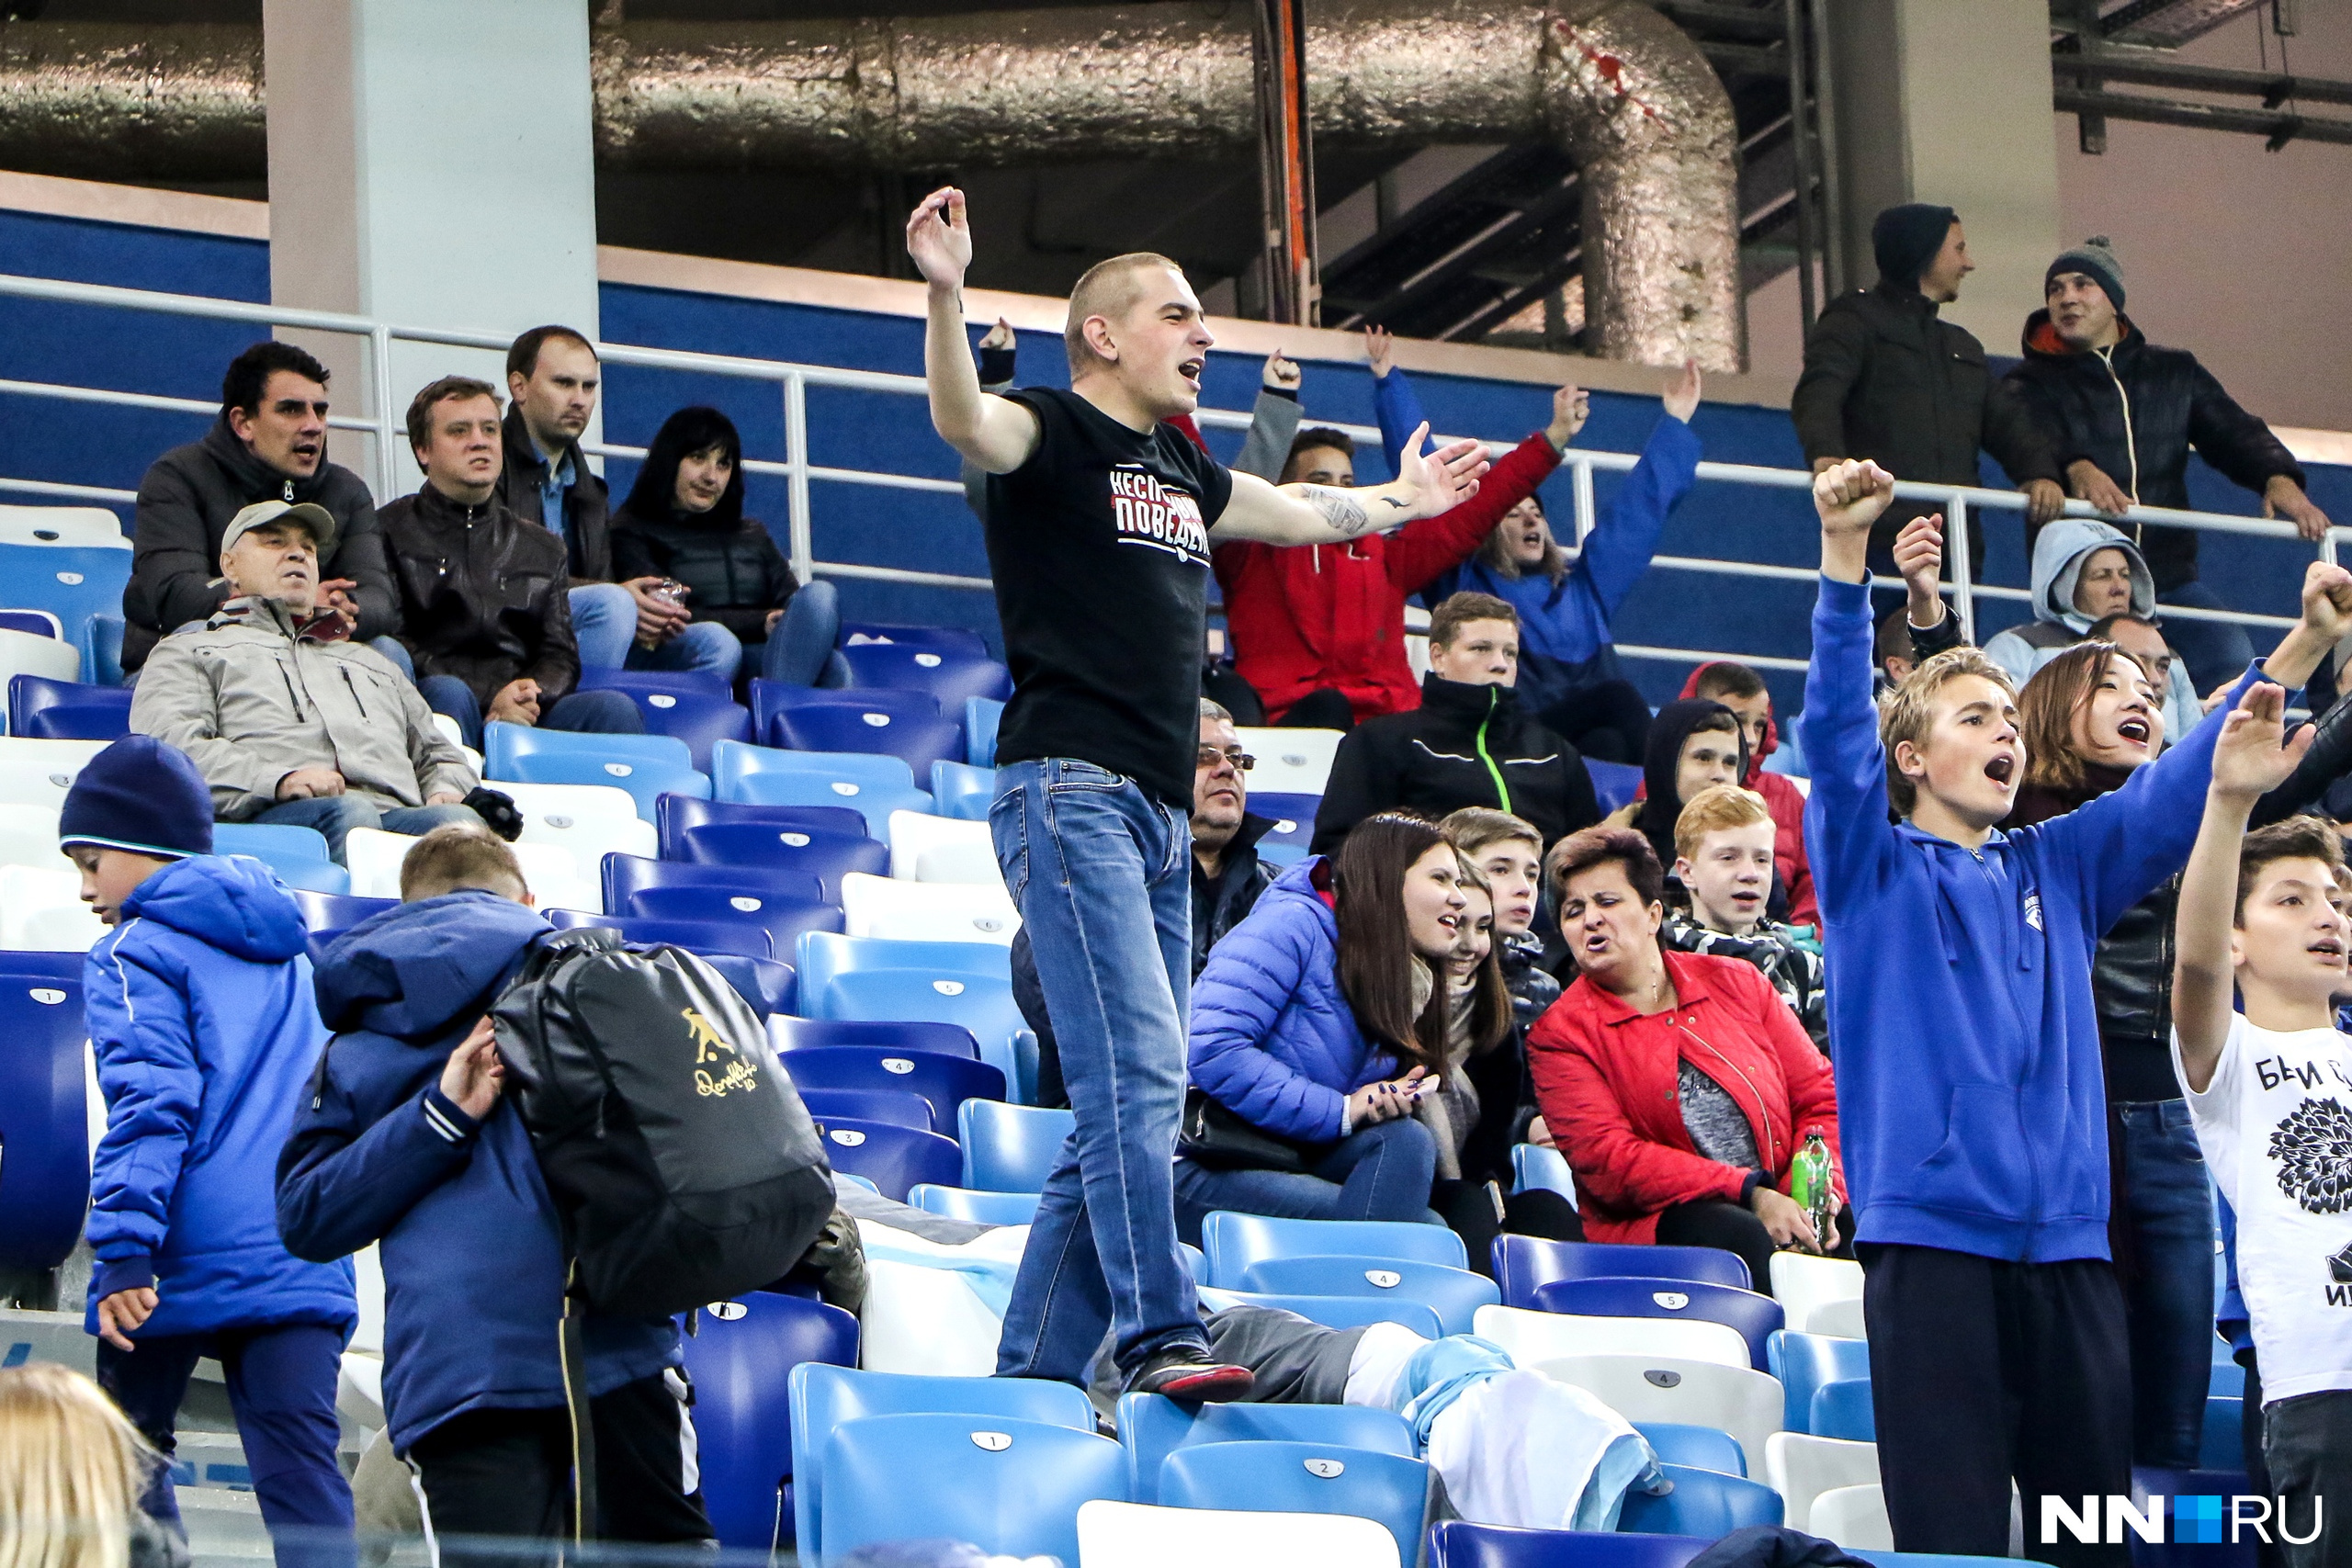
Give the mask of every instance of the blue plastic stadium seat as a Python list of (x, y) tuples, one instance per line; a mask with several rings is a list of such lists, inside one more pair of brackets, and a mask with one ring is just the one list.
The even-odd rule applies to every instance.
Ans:
[(119, 615), (97, 614), (88, 617), (78, 640), (83, 661), (82, 674), (85, 680), (102, 685), (122, 685), (125, 677), (120, 660), (127, 623)]
[(988, 644), (980, 633), (967, 628), (909, 624), (862, 622), (843, 622), (839, 629), (838, 645), (844, 648), (862, 643), (886, 643), (939, 650), (946, 650), (980, 658), (988, 657)]
[(1417, 1553), (1425, 1521), (1430, 1467), (1422, 1461), (1388, 1452), (1311, 1442), (1261, 1440), (1204, 1443), (1180, 1447), (1163, 1461), (1158, 1486), (1161, 1506), (1255, 1511), (1347, 1515), (1375, 1519), (1396, 1539), (1400, 1555)]
[[(1289, 1312), (1328, 1327), (1340, 1329), (1362, 1327), (1377, 1323), (1395, 1323), (1429, 1340), (1443, 1337), (1444, 1328), (1434, 1310), (1420, 1302), (1373, 1296), (1324, 1296), (1224, 1291), (1218, 1300), (1229, 1299), (1233, 1303)], [(1196, 1285), (1202, 1283), (1204, 1261), (1194, 1269)]]
[(967, 747), (967, 762), (974, 766), (994, 768), (998, 733), (1004, 705), (1003, 701), (984, 697), (967, 698), (964, 710)]
[(801, 686), (755, 678), (749, 683), (753, 728), (752, 740), (763, 746), (782, 745), (775, 738), (775, 719), (786, 711), (808, 706), (844, 705), (885, 712), (898, 716), (927, 718), (961, 717), (943, 713), (935, 698), (924, 692)]
[(663, 858), (685, 863), (758, 870), (800, 871), (821, 880), (828, 893), (837, 892), (842, 875), (854, 872), (888, 875), (888, 847), (862, 832), (844, 833), (761, 823), (731, 822), (706, 824), (686, 829), (680, 835), (682, 854)]
[[(1008, 1089), (1002, 1070), (977, 1059), (906, 1046), (852, 1044), (791, 1048), (793, 1032), (830, 1026), (834, 1021), (780, 1019), (771, 1028), (784, 1048), (780, 1063), (794, 1084), (805, 1093), (814, 1089), (846, 1089), (910, 1093), (921, 1097), (930, 1108), (931, 1130), (948, 1134), (957, 1127), (958, 1110), (967, 1100), (1001, 1100)], [(860, 1027), (916, 1029), (943, 1026), (873, 1024)]]
[(546, 755), (589, 756), (600, 760), (639, 760), (679, 767), (692, 767), (690, 751), (684, 741), (669, 736), (566, 732), (494, 721), (485, 726), (483, 751), (487, 776), (494, 778), (514, 776), (505, 770), (522, 758)]
[(1828, 1382), (1868, 1378), (1870, 1374), (1868, 1341), (1788, 1331), (1768, 1336), (1766, 1371), (1781, 1382), (1785, 1392), (1784, 1429), (1810, 1433), (1813, 1393)]
[[(112, 740), (130, 733), (130, 689), (58, 681), (28, 674), (12, 675), (8, 683), (8, 733), (18, 738)], [(0, 545), (0, 552), (12, 547)]]
[(2199, 1467), (2211, 1469), (2226, 1469), (2242, 1462), (2245, 1401), (2241, 1395), (2208, 1395), (2200, 1435)]
[[(886, 1415), (951, 1412), (1052, 1425), (1091, 1435), (1095, 1429), (1095, 1414), (1083, 1391), (1073, 1385), (1044, 1380), (891, 1374), (807, 1362), (792, 1369), (787, 1380), (795, 1482), (793, 1502), (804, 1556), (818, 1541), (818, 1519), (825, 1487), (821, 1457), (830, 1437), (844, 1422)], [(895, 1518), (895, 1511), (886, 1507), (883, 1518)]]
[(939, 1132), (930, 1102), (923, 1096), (908, 1090), (876, 1089), (819, 1089), (795, 1083), (811, 1117), (820, 1122), (842, 1120), (882, 1122), (928, 1133)]
[(302, 910), (306, 925), (311, 931), (345, 930), (386, 910), (399, 907), (399, 899), (358, 897), (305, 889), (292, 889), (292, 895)]
[(767, 736), (775, 745), (796, 750), (834, 753), (860, 753), (893, 756), (904, 761), (917, 777), (927, 778), (934, 761), (961, 760), (966, 751), (961, 725), (944, 718), (899, 716), (871, 708), (827, 704), (787, 709), (775, 716)]
[(984, 1191), (1039, 1193), (1062, 1147), (1076, 1125), (1073, 1111), (969, 1099), (959, 1109), (957, 1124), (963, 1161), (963, 1186)]
[(1498, 1304), (1499, 1295), (1492, 1280), (1470, 1270), (1419, 1261), (1384, 1258), (1324, 1256), (1261, 1258), (1247, 1267), (1241, 1273), (1240, 1289), (1252, 1292), (1310, 1295), (1396, 1297), (1419, 1301), (1436, 1311), (1446, 1334), (1469, 1334), (1477, 1307)]
[(1154, 1393), (1127, 1393), (1118, 1400), (1115, 1426), (1127, 1454), (1131, 1501), (1159, 1504), (1159, 1480), (1165, 1459), (1181, 1449), (1214, 1443), (1264, 1441), (1317, 1444), (1412, 1458), (1416, 1450), (1409, 1425), (1389, 1411), (1363, 1406), (1251, 1403), (1187, 1405)]
[(1009, 950), (1001, 944), (960, 942), (923, 942), (814, 933), (801, 940), (794, 958), (812, 998), (823, 996), (836, 976), (862, 970), (926, 971), (944, 976), (1010, 979)]
[(949, 650), (923, 649), (894, 644), (868, 645), (842, 649), (841, 657), (848, 670), (847, 688), (883, 687), (928, 692), (939, 701), (943, 711), (950, 711), (974, 696), (1003, 701), (1012, 694), (1012, 681), (1006, 666), (993, 660)]
[(1674, 1489), (1663, 1497), (1629, 1491), (1620, 1515), (1619, 1530), (1625, 1533), (1695, 1536), (1715, 1540), (1736, 1529), (1754, 1525), (1781, 1525), (1785, 1508), (1781, 1495), (1762, 1483), (1713, 1471), (1668, 1464), (1661, 1466)]
[(487, 781), (604, 785), (625, 789), (633, 798), (640, 820), (654, 821), (660, 798), (666, 794), (707, 797), (712, 793), (709, 777), (691, 766), (691, 756), (683, 743), (671, 737), (566, 733), (492, 722), (486, 727), (484, 777)]
[(803, 1010), (822, 1017), (882, 1021), (935, 1021), (960, 1024), (972, 1032), (985, 1060), (1004, 1073), (1009, 1089), (1019, 1085), (1013, 1036), (1026, 1032), (1025, 1022), (1013, 1000), (1010, 980), (978, 976), (944, 976), (929, 968), (918, 970), (860, 970), (835, 976), (820, 992), (803, 985)]
[(1558, 1192), (1574, 1203), (1577, 1198), (1571, 1168), (1557, 1149), (1524, 1143), (1512, 1145), (1514, 1192), (1533, 1190), (1544, 1190)]
[(1736, 1254), (1711, 1247), (1564, 1242), (1508, 1234), (1495, 1239), (1492, 1250), (1493, 1269), (1506, 1305), (1532, 1310), (1536, 1288), (1554, 1280), (1598, 1277), (1638, 1277), (1687, 1279), (1752, 1290), (1745, 1263)]
[(1258, 840), (1261, 854), (1271, 849), (1293, 851), (1301, 855), (1308, 851), (1321, 798), (1316, 795), (1273, 792), (1261, 794), (1253, 792), (1247, 795), (1247, 809), (1250, 814), (1272, 819), (1275, 825)]
[(1212, 1285), (1236, 1290), (1248, 1266), (1263, 1258), (1314, 1256), (1416, 1259), (1457, 1268), (1466, 1267), (1466, 1255), (1460, 1236), (1444, 1225), (1400, 1222), (1298, 1220), (1218, 1211), (1207, 1215), (1203, 1231)]
[(736, 989), (763, 1020), (790, 1010), (796, 1001), (795, 976), (789, 964), (745, 954), (707, 953), (700, 954)]
[(733, 920), (695, 920), (620, 917), (559, 908), (547, 911), (548, 922), (560, 930), (591, 926), (618, 931), (626, 942), (649, 944), (666, 943), (704, 954), (732, 954), (759, 959), (773, 959), (774, 941), (764, 927)]
[(0, 976), (26, 978), (60, 978), (79, 984), (85, 974), (86, 954), (81, 952), (56, 952), (41, 950), (0, 950)]
[(64, 640), (81, 648), (86, 624), (94, 615), (121, 616), (123, 593), (130, 576), (134, 553), (116, 548), (40, 545), (0, 544), (0, 581), (13, 607), (48, 611), (58, 618)]
[(51, 612), (39, 610), (0, 609), (0, 629), (11, 630), (56, 640), (65, 640), (59, 618)]
[(1117, 1444), (1090, 1432), (1000, 1417), (945, 1415), (905, 1415), (871, 1417), (837, 1426), (823, 1451), (824, 1493), (818, 1527), (820, 1557), (830, 1564), (869, 1541), (940, 1538), (969, 1541), (992, 1556), (1057, 1558), (1067, 1564), (1078, 1562), (1076, 1514), (1085, 1501), (1125, 1501), (1125, 1457)]
[(946, 1056), (981, 1065), (978, 1048), (968, 1028), (933, 1021), (842, 1020), (793, 1017), (776, 1020), (772, 1032), (777, 1050), (786, 1052), (846, 1047)]
[(347, 895), (350, 884), (348, 870), (329, 859), (325, 839), (314, 829), (288, 825), (220, 823), (214, 827), (214, 853), (224, 855), (244, 855), (263, 862), (289, 889), (298, 887), (328, 895)]
[(0, 974), (0, 1269), (38, 1271), (55, 1269), (72, 1253), (80, 1235), (89, 1196), (89, 1150), (84, 1058), (86, 1036), (79, 964), (72, 979), (51, 975)]
[(1875, 1441), (1875, 1426), (1871, 1379), (1866, 1377), (1837, 1380), (1821, 1385), (1814, 1391), (1809, 1417), (1809, 1430), (1815, 1436), (1858, 1441)]
[(976, 1190), (965, 1188), (919, 1184), (910, 1190), (908, 1201), (914, 1207), (938, 1215), (981, 1224), (1011, 1225), (1032, 1224), (1038, 1202), (1038, 1194)]
[(1516, 1529), (1453, 1520), (1436, 1524), (1431, 1532), (1430, 1568), (1682, 1568), (1713, 1543), (1712, 1538), (1655, 1534), (1637, 1535)]
[(1634, 1423), (1635, 1430), (1647, 1440), (1662, 1463), (1713, 1471), (1745, 1478), (1747, 1474), (1744, 1450), (1733, 1434), (1716, 1427), (1678, 1423)]
[(1633, 801), (1643, 782), (1643, 773), (1640, 767), (1587, 758), (1585, 763), (1592, 782), (1596, 796), (1603, 813), (1612, 811)]
[(1659, 1318), (1722, 1323), (1737, 1330), (1747, 1343), (1753, 1368), (1766, 1371), (1768, 1336), (1784, 1328), (1784, 1314), (1778, 1302), (1754, 1292), (1694, 1280), (1652, 1278), (1605, 1277), (1553, 1280), (1539, 1287), (1534, 1295), (1534, 1310), (1586, 1316)]
[(820, 878), (800, 873), (683, 863), (607, 853), (602, 868), (603, 897), (606, 909), (630, 918), (704, 921), (731, 921), (760, 926), (770, 932), (776, 953), (793, 952), (801, 931), (840, 929), (841, 914)]
[(956, 1185), (962, 1163), (955, 1140), (938, 1134), (882, 1122), (846, 1118), (816, 1118), (825, 1154), (835, 1169), (866, 1177), (883, 1195), (903, 1202), (909, 1190), (916, 1184)]
[(716, 694), (687, 689), (662, 690), (632, 687), (623, 688), (637, 705), (648, 734), (679, 739), (688, 748), (692, 767), (707, 772), (712, 748), (719, 741), (745, 742), (752, 739), (751, 712), (723, 693)]
[(691, 861), (696, 858), (688, 847), (690, 835), (702, 827), (719, 825), (760, 825), (780, 831), (790, 830), (853, 837), (865, 834), (865, 821), (862, 812), (842, 806), (764, 806), (717, 800), (681, 795), (662, 795), (656, 813), (660, 859)]
[(995, 770), (943, 760), (933, 764), (930, 781), (936, 814), (954, 819), (986, 820), (995, 792)]
[(576, 683), (579, 690), (611, 689), (632, 694), (646, 693), (687, 694), (725, 699), (731, 696), (731, 683), (713, 672), (698, 671), (643, 671), (582, 666)]
[(895, 757), (871, 754), (793, 751), (727, 742), (713, 748), (714, 790), (718, 799), (761, 805), (803, 807), (849, 807), (863, 815), (867, 836), (887, 840), (889, 813), (899, 809), (929, 813), (933, 804), (927, 792), (915, 787), (906, 762)]
[(766, 1551), (790, 1534), (780, 1500), (794, 1458), (788, 1381), (792, 1368), (806, 1361), (854, 1367), (859, 1345), (858, 1321), (846, 1311), (820, 1303), (761, 1291), (701, 1311), (695, 1334), (681, 1337), (687, 1371), (694, 1384), (702, 1492), (716, 1536), (724, 1547)]

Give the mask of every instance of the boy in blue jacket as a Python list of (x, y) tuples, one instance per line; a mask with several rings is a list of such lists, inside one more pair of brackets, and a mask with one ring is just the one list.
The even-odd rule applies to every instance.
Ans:
[[(2186, 863), (2201, 812), (2220, 718), (2210, 719), (2109, 795), (2031, 829), (2000, 831), (2027, 761), (2007, 674), (1972, 648), (1939, 654), (1911, 674), (1882, 712), (1872, 699), (1871, 625), (1865, 560), (1870, 526), (1893, 499), (1894, 478), (1872, 463), (1842, 461), (1815, 477), (1823, 564), (1801, 734), (1814, 774), (1804, 827), (1827, 939), (1830, 1034), (1866, 1292), (1879, 1462), (1898, 1551), (2005, 1555), (2012, 1478), (2022, 1495), (2028, 1554), (2059, 1565), (2124, 1563), (2125, 1548), (2041, 1539), (2042, 1499), (2130, 1493), (2131, 1389), (2123, 1305), (2109, 1259), (2107, 1118), (2089, 967), (2097, 938), (2122, 911)], [(2352, 622), (2352, 573), (2314, 562), (2303, 584), (2301, 622), (2230, 694), (2232, 708), (2264, 677), (2295, 689)], [(1906, 528), (1937, 536), (1939, 517)]]
[[(61, 808), (61, 847), (83, 871), (82, 897), (111, 930), (86, 954), (84, 979), (87, 1021), (107, 1123), (92, 1159), (92, 1206), (85, 1231), (96, 1258), (86, 1309), (100, 1383), (160, 1454), (174, 1453), (175, 1417), (198, 1358), (220, 1359), (259, 1506), (267, 1525), (349, 1533), (353, 1496), (338, 1464), (335, 1401), (342, 1350), (357, 1314), (351, 1265), (339, 1255), (300, 1262), (277, 1237), (269, 1161), (290, 1128), (325, 1036), (311, 1001), (305, 925), (299, 906), (257, 861), (212, 856), (212, 801), (205, 781), (184, 751), (140, 735), (110, 745), (84, 768)], [(176, 1529), (179, 1516), (169, 1474), (158, 1472), (145, 1503), (148, 1513)]]
[[(334, 1033), (278, 1167), (277, 1219), (288, 1244), (300, 1257), (334, 1258), (379, 1242), (387, 1295), (383, 1388), (389, 1441), (416, 1476), (428, 1536), (555, 1537), (569, 1532), (572, 1448), (559, 1344), (566, 1268), (559, 1221), (521, 1115), (503, 1098), (503, 1076), (487, 1012), (548, 926), (530, 907), (519, 864), (503, 842), (479, 829), (448, 826), (424, 836), (401, 863), (402, 904), (348, 931), (323, 953), (316, 976), (320, 1010)], [(600, 1517), (592, 1536), (647, 1542), (705, 1542), (712, 1534), (695, 1476), (695, 1444), (677, 1332), (672, 1319), (590, 1317), (584, 1325)]]

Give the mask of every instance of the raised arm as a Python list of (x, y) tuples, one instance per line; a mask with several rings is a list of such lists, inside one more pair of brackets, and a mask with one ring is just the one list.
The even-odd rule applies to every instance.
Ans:
[(1429, 433), (1426, 422), (1415, 430), (1402, 461), (1398, 479), (1386, 485), (1349, 489), (1301, 484), (1274, 487), (1249, 473), (1234, 472), (1230, 499), (1210, 535), (1214, 543), (1251, 540), (1278, 545), (1341, 543), (1446, 512), (1477, 493), (1479, 480), (1489, 467), (1482, 443), (1466, 439), (1425, 455), (1419, 451)]
[(924, 363), (933, 428), (973, 465), (987, 473), (1005, 474), (1020, 467), (1036, 448), (1041, 434), (1035, 415), (1012, 400), (984, 393), (966, 334), (962, 304), (963, 280), (973, 253), (965, 194), (952, 186), (931, 193), (912, 212), (907, 227), (908, 253), (929, 287)]
[(2204, 811), (2177, 900), (2173, 1009), (2183, 1071), (2190, 1091), (2202, 1093), (2210, 1085), (2228, 1034), (2233, 1010), (2233, 976), (2231, 948), (2242, 847), (2251, 812), (2260, 796), (2284, 781), (2312, 744), (2309, 726), (2282, 746), (2285, 692), (2266, 682), (2251, 688), (2226, 719), (2214, 749)]
[(1815, 783), (1804, 814), (1809, 862), (1822, 914), (1834, 924), (1846, 899), (1876, 878), (1894, 852), (1878, 709), (1873, 697), (1872, 628), (1865, 558), (1869, 530), (1892, 500), (1894, 477), (1868, 461), (1839, 461), (1815, 478), (1814, 494), (1822, 526), (1821, 577), (1812, 624), (1813, 646), (1798, 732)]

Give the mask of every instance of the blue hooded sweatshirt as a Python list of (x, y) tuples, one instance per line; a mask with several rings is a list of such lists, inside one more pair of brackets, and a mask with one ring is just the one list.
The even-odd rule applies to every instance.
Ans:
[(1329, 862), (1312, 856), (1289, 868), (1262, 894), (1250, 914), (1216, 945), (1191, 994), (1188, 1053), (1190, 1082), (1255, 1126), (1296, 1142), (1329, 1142), (1340, 1138), (1345, 1098), (1354, 1089), (1396, 1076), (1396, 1060), (1365, 1037), (1339, 984), (1336, 918), (1316, 884)]
[(278, 1239), (273, 1201), (272, 1166), (303, 1101), (325, 1034), (312, 1002), (304, 920), (293, 899), (257, 860), (205, 856), (175, 861), (147, 877), (122, 903), (119, 923), (87, 953), (84, 971), (86, 1014), (107, 1126), (94, 1154), (87, 1235), (96, 1258), (85, 1325), (96, 1333), (96, 1303), (109, 1293), (153, 1284), (159, 1303), (136, 1337), (160, 1337), (252, 1326), (314, 1322), (348, 1330), (357, 1315), (349, 1260), (299, 1261)]
[[(1814, 776), (1804, 824), (1826, 931), (1830, 1032), (1843, 1150), (1860, 1242), (1914, 1245), (2028, 1263), (2108, 1258), (2109, 1168), (2105, 1094), (2090, 967), (2098, 938), (2118, 916), (2185, 864), (2199, 826), (2222, 709), (2113, 792), (2032, 828), (1994, 832), (1975, 852), (1889, 818), (1886, 766), (1871, 691), (1873, 629), (1866, 585), (1822, 579), (1813, 623), (1814, 648), (1800, 728)], [(2250, 667), (2229, 704), (2261, 677)]]
[[(1592, 685), (1624, 677), (1612, 641), (1612, 618), (1650, 565), (1668, 515), (1693, 485), (1702, 446), (1688, 423), (1662, 414), (1633, 468), (1585, 542), (1581, 553), (1556, 584), (1547, 575), (1504, 576), (1477, 555), (1442, 575), (1421, 592), (1430, 609), (1458, 591), (1486, 593), (1510, 603), (1521, 619), (1521, 655), (1516, 685), (1526, 711), (1538, 715)], [(1395, 370), (1375, 382), (1375, 409), (1393, 472), (1404, 441), (1425, 417), (1402, 372)]]
[[(548, 923), (522, 904), (469, 890), (393, 908), (349, 930), (325, 951), (316, 976), (320, 1012), (335, 1033), (278, 1168), (277, 1222), (288, 1246), (300, 1257), (333, 1258), (379, 1241), (386, 1293), (384, 1399), (395, 1454), (448, 1418), (480, 1408), (547, 1408), (565, 1404), (559, 1345), (565, 1263), (559, 1222), (520, 1114), (503, 1100), (478, 1123), (438, 1090), (447, 1059), (512, 978)], [(670, 1318), (590, 1318), (585, 1325), (589, 1392), (598, 1395), (679, 1363), (677, 1331)]]

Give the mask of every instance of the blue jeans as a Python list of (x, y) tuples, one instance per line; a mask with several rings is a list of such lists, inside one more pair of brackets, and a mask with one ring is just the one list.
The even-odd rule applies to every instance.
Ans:
[[(537, 728), (559, 731), (644, 734), (643, 720), (635, 704), (627, 694), (610, 690), (574, 691), (542, 711)], [(466, 682), (452, 676), (429, 676), (418, 682), (418, 688), (431, 710), (449, 716), (458, 724), (466, 745), (479, 751), (482, 748), (484, 721), (478, 701)]]
[(1171, 1174), (1183, 1087), (1190, 970), (1191, 838), (1187, 814), (1148, 796), (1135, 782), (1079, 760), (1053, 759), (1001, 766), (989, 820), (1000, 865), (1031, 938), (1041, 986), (1056, 1030), (1067, 1093), (1077, 1122), (1046, 1181), (1004, 1320), (997, 1375), (1046, 1378), (1083, 1386), (1108, 1329), (1118, 1369), (1128, 1374), (1156, 1350), (1184, 1344), (1208, 1353), (1192, 1280), (1177, 1245)]
[(2218, 610), (2233, 608), (2204, 583), (2192, 580), (2161, 594), (2156, 609), (2165, 640), (2187, 667), (2199, 694), (2236, 679), (2254, 658), (2252, 645), (2245, 627), (2238, 624), (2163, 616), (2165, 604)]
[[(278, 1551), (280, 1563), (349, 1562), (350, 1550), (329, 1548), (318, 1536), (349, 1535), (354, 1524), (353, 1495), (336, 1462), (338, 1431), (335, 1401), (344, 1334), (340, 1328), (313, 1324), (286, 1324), (186, 1336), (135, 1338), (136, 1351), (125, 1353), (101, 1340), (96, 1347), (97, 1382), (167, 1461), (175, 1452), (175, 1419), (198, 1359), (206, 1355), (219, 1358), (262, 1517), (270, 1528), (294, 1527), (315, 1532), (306, 1551), (289, 1542)], [(177, 1530), (181, 1520), (168, 1469), (157, 1470), (142, 1501), (149, 1516)]]
[(2111, 1103), (2110, 1134), (2120, 1151), (2120, 1190), (2114, 1198), (2125, 1234), (2123, 1279), (2133, 1393), (2133, 1461), (2143, 1465), (2193, 1469), (2199, 1451), (2209, 1383), (2215, 1307), (2213, 1286), (2214, 1228), (2208, 1177), (2185, 1100)]
[(839, 640), (840, 617), (837, 591), (832, 583), (820, 581), (804, 585), (795, 592), (786, 606), (785, 615), (761, 649), (761, 676), (767, 680), (802, 686), (818, 685)]
[(1407, 1116), (1359, 1129), (1341, 1140), (1306, 1174), (1258, 1169), (1215, 1169), (1180, 1159), (1175, 1168), (1181, 1233), (1196, 1246), (1206, 1213), (1220, 1210), (1286, 1218), (1419, 1222), (1434, 1220), (1429, 1207), (1436, 1163), (1435, 1144), (1424, 1124)]
[(380, 810), (364, 796), (349, 794), (281, 802), (249, 820), (257, 823), (313, 828), (325, 837), (331, 860), (344, 864), (346, 834), (353, 829), (375, 829), (401, 834), (422, 835), (442, 825), (457, 823), (471, 827), (484, 826), (482, 819), (469, 807), (458, 803)]
[(635, 641), (639, 613), (634, 596), (619, 583), (595, 583), (569, 590), (569, 605), (579, 658), (583, 668), (709, 672), (731, 682), (741, 659), (741, 645), (733, 634), (717, 622), (692, 622), (677, 637), (650, 650), (638, 647)]

